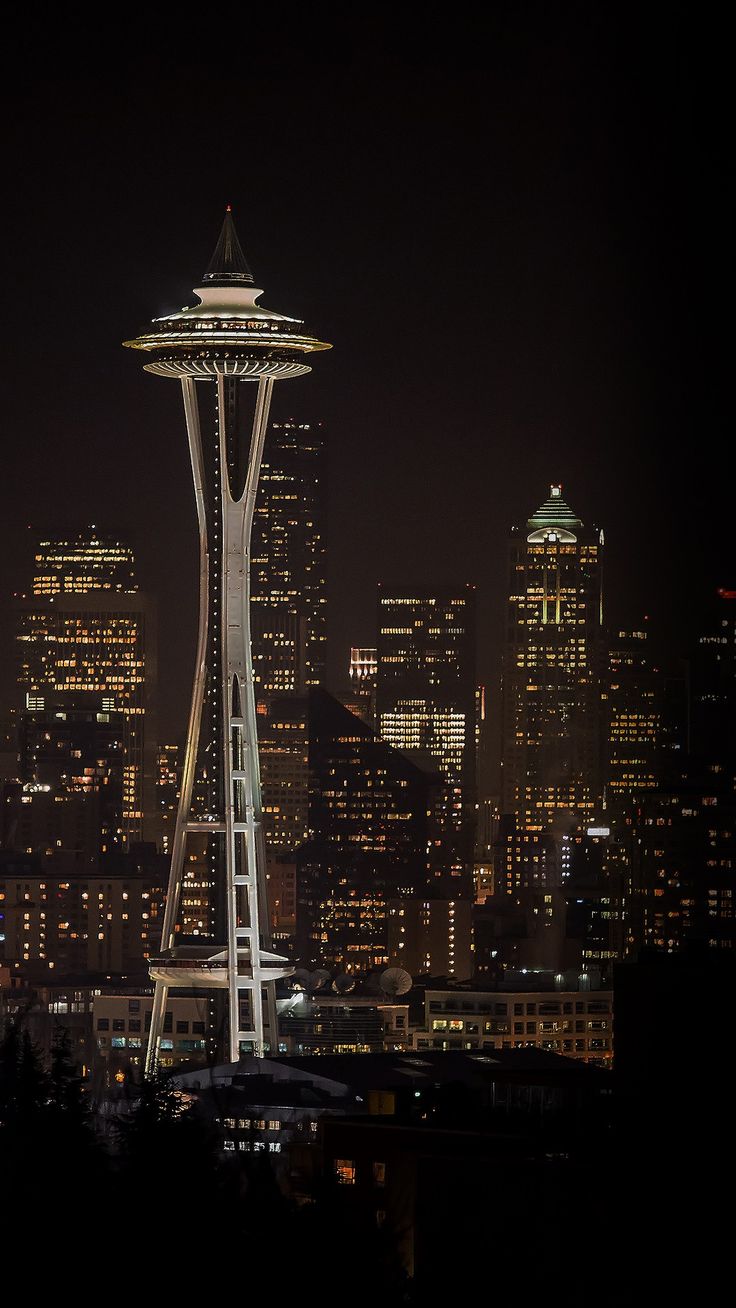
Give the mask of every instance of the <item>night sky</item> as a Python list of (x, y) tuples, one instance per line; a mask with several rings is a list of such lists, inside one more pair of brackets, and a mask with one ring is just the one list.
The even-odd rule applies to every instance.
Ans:
[[(432, 28), (429, 9), (361, 9), (355, 18), (321, 7), (228, 26), (221, 20), (175, 41), (167, 33), (170, 11), (131, 30), (98, 30), (67, 14), (65, 27), (19, 30), (7, 45), (2, 165), (5, 183), (1, 604), (6, 629), (12, 593), (29, 579), (33, 528), (71, 530), (90, 522), (132, 536), (143, 581), (161, 602), (162, 717), (169, 735), (183, 727), (193, 650), (196, 592), (195, 516), (179, 387), (141, 371), (140, 358), (120, 347), (153, 317), (188, 303), (209, 259), (228, 202), (265, 305), (304, 318), (312, 332), (335, 344), (306, 380), (277, 385), (273, 415), (325, 420), (330, 440), (330, 681), (345, 671), (349, 645), (374, 643), (376, 582), (477, 582), (481, 625), (480, 673), (493, 690), (497, 682), (508, 529), (534, 511), (556, 479), (579, 516), (605, 528), (607, 614), (612, 623), (636, 621), (646, 611), (674, 654), (685, 653), (709, 593), (736, 580), (732, 539), (732, 482), (724, 461), (726, 339), (720, 321), (731, 254), (724, 32), (694, 28), (691, 10), (502, 3), (483, 16)], [(0, 707), (11, 702), (6, 671)]]

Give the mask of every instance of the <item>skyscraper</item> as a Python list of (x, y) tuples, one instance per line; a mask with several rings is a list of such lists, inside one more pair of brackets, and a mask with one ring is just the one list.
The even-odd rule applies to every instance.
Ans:
[(293, 936), (296, 928), (297, 901), (296, 886), (296, 851), (307, 841), (309, 817), (308, 696), (274, 696), (259, 709), (259, 747), (263, 800), (263, 817), (266, 841), (268, 903), (274, 935)]
[(351, 647), (349, 670), (349, 701), (345, 699), (346, 706), (369, 725), (375, 728), (376, 710), (376, 689), (378, 666), (376, 648)]
[(642, 945), (666, 953), (678, 953), (694, 945), (698, 950), (734, 950), (736, 946), (736, 918), (734, 874), (736, 867), (736, 795), (733, 772), (719, 765), (704, 767), (696, 760), (686, 760), (679, 778), (661, 790), (644, 795), (632, 813), (629, 829), (627, 868), (627, 926), (626, 953), (635, 958)]
[(138, 858), (129, 854), (102, 871), (81, 867), (65, 872), (59, 860), (0, 850), (0, 900), (2, 904), (0, 960), (37, 978), (92, 972), (142, 971), (160, 927), (164, 890), (160, 856)]
[(602, 802), (602, 753), (600, 703), (603, 652), (601, 571), (603, 534), (598, 527), (586, 527), (563, 499), (561, 485), (552, 485), (548, 498), (521, 529), (514, 527), (510, 539), (508, 604), (503, 673), (502, 742), (502, 811), (513, 818), (504, 831), (505, 850), (498, 886), (510, 892), (525, 885), (559, 884), (566, 874), (566, 834), (578, 824), (592, 821)]
[(297, 934), (301, 963), (354, 974), (388, 964), (388, 901), (393, 898), (423, 894), (426, 884), (429, 792), (435, 779), (373, 734), (372, 729), (321, 688), (309, 692), (309, 767), (310, 777), (309, 840), (298, 852), (298, 895)]
[(99, 590), (117, 593), (131, 593), (137, 591), (134, 556), (130, 544), (109, 534), (100, 533), (93, 524), (88, 531), (75, 537), (60, 539), (46, 538), (39, 541), (36, 552), (32, 591), (34, 596), (68, 594), (80, 595)]
[(179, 799), (181, 776), (181, 751), (178, 744), (162, 744), (158, 748), (156, 786), (156, 804), (159, 827), (159, 832), (157, 841), (162, 853), (170, 855)]
[(270, 423), (266, 436), (252, 535), (252, 642), (254, 674), (259, 702), (273, 693), (296, 694), (323, 681), (326, 638), (326, 520), (325, 434), (323, 425), (290, 420)]
[(472, 889), (472, 870), (476, 763), (475, 590), (470, 585), (450, 587), (379, 588), (378, 629), (377, 723), (380, 736), (389, 744), (435, 770), (443, 780), (435, 816), (435, 834), (430, 855), (439, 881), (446, 878), (453, 898)]
[(684, 951), (733, 951), (736, 946), (736, 919), (734, 875), (736, 859), (736, 591), (722, 589), (715, 595), (715, 608), (693, 650), (690, 707), (690, 754), (670, 750), (667, 767), (656, 789), (641, 794), (627, 816), (628, 955), (634, 958), (642, 945), (668, 954)]
[[(156, 624), (153, 603), (137, 589), (133, 552), (127, 543), (93, 528), (74, 537), (42, 539), (37, 547), (31, 593), (17, 602), (18, 679), (25, 692), (21, 731), (23, 780), (36, 781), (40, 755), (50, 767), (49, 750), (43, 748), (43, 733), (60, 734), (59, 750), (68, 752), (70, 762), (90, 755), (85, 766), (92, 767), (92, 757), (109, 757), (110, 729), (118, 720), (121, 743), (119, 762), (113, 770), (120, 773), (120, 809), (113, 819), (107, 802), (109, 837), (114, 845), (125, 845), (152, 836), (156, 826), (154, 789), (156, 764), (154, 693), (156, 669)], [(72, 729), (75, 722), (84, 738), (75, 744)], [(101, 737), (97, 751), (93, 740), (96, 723)], [(71, 774), (83, 776), (79, 765)], [(60, 772), (55, 784), (64, 786)]]
[(7, 847), (52, 858), (58, 873), (94, 872), (125, 848), (123, 824), (125, 751), (128, 724), (121, 710), (98, 711), (95, 705), (84, 707), (75, 699), (71, 708), (68, 696), (43, 697), (43, 708), (33, 706), (22, 712), (20, 726), (20, 755), (23, 762), (23, 784), (16, 811), (16, 823)]
[(607, 825), (618, 825), (642, 797), (662, 786), (677, 763), (682, 761), (686, 751), (687, 692), (685, 678), (666, 674), (654, 664), (649, 652), (646, 624), (642, 623), (638, 630), (613, 632), (609, 642), (608, 673), (602, 685), (603, 713), (602, 725), (605, 736), (604, 788)]
[(713, 598), (709, 618), (693, 652), (691, 664), (691, 745), (694, 753), (709, 764), (729, 765), (733, 767), (736, 756), (736, 590), (721, 587)]

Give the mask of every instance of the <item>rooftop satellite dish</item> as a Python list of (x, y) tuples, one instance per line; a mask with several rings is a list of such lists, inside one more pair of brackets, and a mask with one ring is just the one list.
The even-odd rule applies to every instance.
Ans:
[(310, 974), (309, 989), (313, 992), (324, 989), (329, 983), (331, 979), (331, 974), (325, 969), (318, 969)]
[(305, 990), (309, 987), (311, 973), (305, 969), (296, 969), (290, 978), (292, 989), (299, 990)]
[(409, 972), (402, 968), (394, 967), (385, 970), (380, 977), (380, 986), (386, 996), (397, 997), (406, 994), (412, 987), (412, 978)]
[(353, 990), (355, 986), (355, 978), (346, 974), (339, 974), (332, 983), (332, 989), (338, 994), (346, 994)]

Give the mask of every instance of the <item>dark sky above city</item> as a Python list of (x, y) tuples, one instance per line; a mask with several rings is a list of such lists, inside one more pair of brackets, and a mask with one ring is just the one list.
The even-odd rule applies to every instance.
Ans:
[[(476, 18), (445, 13), (443, 27), (417, 6), (347, 12), (328, 6), (211, 26), (174, 39), (166, 10), (129, 30), (97, 31), (79, 16), (14, 32), (7, 44), (2, 166), (5, 181), (3, 302), (4, 356), (0, 601), (7, 630), (11, 596), (29, 577), (34, 530), (74, 529), (88, 522), (132, 536), (143, 582), (161, 598), (162, 718), (169, 734), (183, 721), (192, 658), (196, 599), (195, 518), (179, 389), (148, 374), (120, 344), (158, 314), (191, 302), (229, 202), (265, 305), (299, 317), (334, 346), (306, 380), (277, 386), (274, 414), (325, 420), (330, 442), (330, 676), (342, 674), (350, 644), (374, 642), (376, 581), (478, 583), (481, 676), (496, 689), (508, 527), (526, 519), (558, 479), (578, 514), (605, 527), (607, 615), (615, 625), (649, 613), (675, 654), (685, 653), (709, 592), (735, 582), (730, 477), (726, 469), (725, 339), (718, 319), (731, 252), (724, 34), (694, 28), (693, 11), (682, 8), (498, 3)], [(2, 708), (11, 701), (6, 673)]]

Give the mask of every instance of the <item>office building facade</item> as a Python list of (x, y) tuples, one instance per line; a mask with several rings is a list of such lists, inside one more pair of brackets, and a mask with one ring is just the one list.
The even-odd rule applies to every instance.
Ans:
[[(91, 723), (99, 723), (101, 756), (106, 756), (111, 726), (122, 723), (121, 762), (121, 801), (113, 844), (125, 847), (154, 835), (156, 825), (155, 796), (156, 762), (155, 731), (156, 622), (153, 604), (137, 590), (133, 554), (128, 544), (92, 528), (75, 537), (44, 539), (37, 546), (31, 592), (17, 603), (18, 681), (24, 692), (20, 733), (26, 747), (21, 754), (21, 775), (24, 782), (36, 782), (39, 730), (47, 714), (47, 728), (66, 737), (70, 755), (78, 748), (81, 756), (90, 748)], [(85, 739), (75, 746), (69, 732), (76, 721)]]
[(453, 897), (472, 896), (472, 871), (475, 816), (476, 758), (476, 611), (474, 587), (467, 585), (429, 589), (379, 586), (378, 625), (377, 728), (385, 742), (437, 772), (442, 782), (434, 812), (434, 829), (430, 852), (430, 874), (436, 877), (436, 889)]
[(309, 695), (309, 771), (310, 775), (309, 838), (297, 855), (297, 934), (299, 962), (306, 967), (320, 967), (352, 975), (388, 965), (388, 900), (395, 897), (410, 898), (425, 889), (427, 872), (428, 815), (433, 777), (381, 740), (369, 728), (322, 689), (314, 689)]
[(251, 564), (252, 640), (253, 668), (259, 702), (275, 694), (298, 694), (323, 681), (326, 644), (326, 444), (324, 424), (289, 420), (271, 422), (267, 430), (252, 532)]

